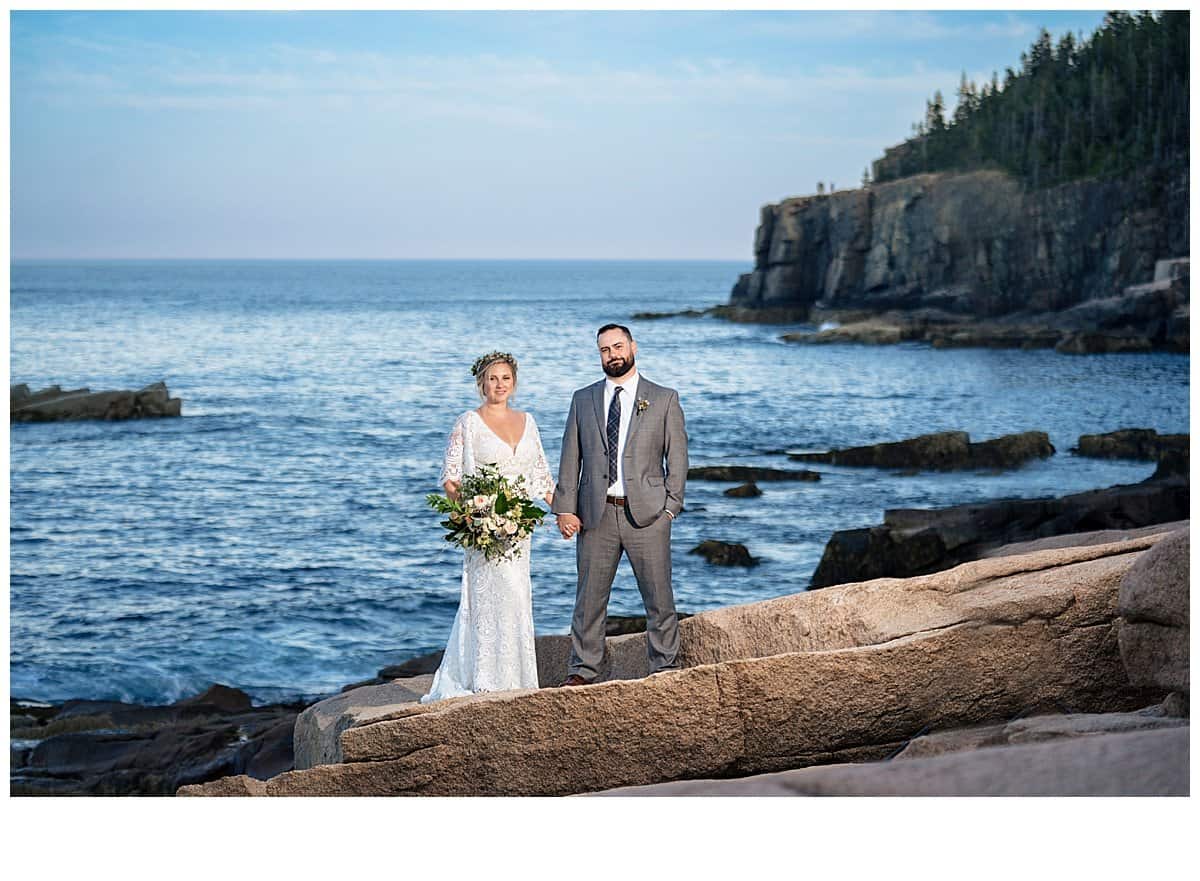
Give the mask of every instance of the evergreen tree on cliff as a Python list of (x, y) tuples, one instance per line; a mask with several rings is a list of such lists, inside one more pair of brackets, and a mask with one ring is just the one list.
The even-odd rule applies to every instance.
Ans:
[(1019, 73), (1008, 67), (1002, 84), (995, 73), (981, 91), (962, 73), (957, 95), (958, 102), (948, 122), (940, 90), (927, 103), (923, 121), (914, 125), (914, 136), (875, 162), (872, 177), (878, 183), (922, 172), (1000, 168), (1024, 180), (1035, 189), (1079, 178), (1123, 174), (1138, 168), (1187, 162), (1189, 151), (1189, 11), (1139, 12), (1108, 12), (1100, 28), (1086, 41), (1067, 32), (1055, 45), (1044, 27), (1028, 51), (1021, 54)]

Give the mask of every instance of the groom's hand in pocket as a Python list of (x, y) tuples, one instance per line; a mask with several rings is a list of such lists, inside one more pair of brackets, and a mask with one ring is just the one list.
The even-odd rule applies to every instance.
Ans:
[(568, 513), (557, 514), (557, 525), (564, 539), (568, 540), (580, 531), (581, 527), (581, 522), (576, 515)]

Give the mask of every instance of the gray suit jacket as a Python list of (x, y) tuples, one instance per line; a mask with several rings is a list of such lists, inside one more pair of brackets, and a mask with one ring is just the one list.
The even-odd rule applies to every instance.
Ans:
[[(676, 391), (656, 384), (641, 376), (636, 397), (648, 405), (640, 409), (635, 401), (622, 458), (627, 510), (636, 525), (642, 527), (654, 522), (666, 510), (677, 516), (682, 511), (688, 465), (687, 438), (684, 417)], [(554, 514), (573, 513), (579, 517), (585, 530), (593, 528), (603, 519), (608, 484), (607, 415), (604, 411), (604, 379), (574, 392), (562, 441), (558, 481), (551, 509)]]

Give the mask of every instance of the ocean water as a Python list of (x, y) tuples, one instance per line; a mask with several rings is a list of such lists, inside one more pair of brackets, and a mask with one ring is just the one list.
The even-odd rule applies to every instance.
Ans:
[[(11, 381), (41, 387), (137, 388), (162, 379), (184, 402), (182, 419), (10, 426), (10, 684), (13, 695), (46, 700), (79, 697), (168, 702), (219, 682), (247, 690), (257, 702), (330, 693), (404, 658), (443, 646), (457, 605), (461, 556), (446, 544), (423, 495), (435, 489), (447, 432), (458, 414), (478, 403), (469, 369), (476, 355), (497, 348), (513, 352), (521, 364), (517, 406), (535, 414), (553, 468), (571, 391), (600, 378), (594, 331), (609, 320), (632, 324), (645, 377), (678, 389), (688, 422), (692, 464), (789, 465), (779, 450), (821, 449), (895, 440), (937, 430), (964, 429), (976, 440), (1029, 429), (1047, 430), (1059, 454), (1009, 473), (898, 474), (823, 466), (819, 483), (764, 484), (761, 499), (728, 500), (724, 484), (693, 481), (687, 487), (687, 511), (674, 526), (675, 596), (680, 611), (695, 612), (804, 590), (832, 531), (878, 523), (886, 507), (934, 507), (1007, 496), (1046, 496), (1141, 480), (1154, 471), (1149, 463), (1087, 460), (1067, 453), (1080, 434), (1131, 427), (1188, 432), (1188, 355), (1063, 356), (1050, 351), (936, 350), (924, 345), (807, 347), (778, 341), (792, 327), (740, 325), (709, 318), (629, 321), (633, 312), (678, 310), (724, 302), (743, 262), (136, 261), (15, 263), (11, 266)], [(534, 623), (539, 634), (568, 633), (574, 594), (574, 548), (547, 525), (533, 540)], [(687, 551), (707, 538), (743, 542), (763, 563), (751, 570), (715, 568)], [(626, 563), (614, 583), (610, 614), (641, 614), (640, 594)]]

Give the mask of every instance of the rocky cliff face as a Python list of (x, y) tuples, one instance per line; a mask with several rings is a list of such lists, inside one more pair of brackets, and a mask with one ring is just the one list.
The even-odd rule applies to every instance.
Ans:
[(1018, 181), (999, 171), (925, 174), (860, 189), (790, 199), (763, 208), (755, 242), (756, 268), (735, 284), (730, 305), (765, 310), (864, 310), (868, 312), (924, 309), (985, 319), (1015, 313), (1057, 312), (1087, 301), (1120, 295), (1126, 287), (1153, 279), (1156, 261), (1185, 256), (1189, 251), (1188, 169), (1151, 169), (1134, 178), (1077, 181), (1047, 190), (1025, 191)]

